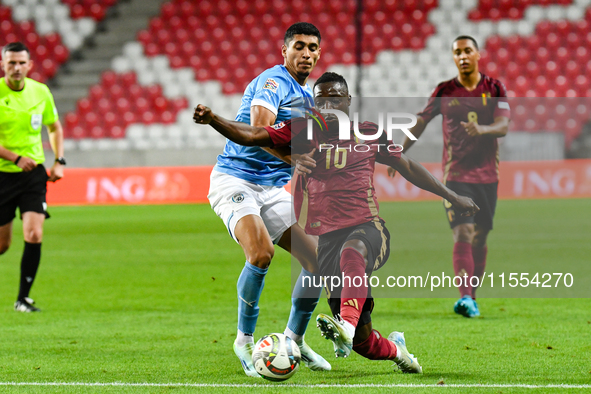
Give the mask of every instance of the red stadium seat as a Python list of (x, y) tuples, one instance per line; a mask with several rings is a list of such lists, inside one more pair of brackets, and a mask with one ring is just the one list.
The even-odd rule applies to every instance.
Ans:
[(555, 51), (558, 47), (562, 45), (562, 37), (555, 33), (551, 33), (546, 36), (546, 42), (545, 46), (548, 51)]
[(106, 130), (108, 130), (117, 125), (118, 121), (117, 115), (113, 112), (110, 111), (103, 114), (103, 123)]
[(38, 63), (49, 58), (49, 52), (47, 48), (43, 45), (38, 45), (34, 52), (34, 57)]
[(96, 3), (90, 7), (90, 11), (88, 16), (92, 17), (93, 19), (97, 21), (101, 21), (105, 17), (106, 13), (106, 11), (105, 7), (100, 4)]
[(135, 113), (135, 112), (130, 111), (126, 111), (123, 115), (123, 122), (125, 126), (127, 126), (134, 123), (137, 123), (138, 119), (138, 117)]
[(124, 138), (125, 136), (125, 131), (123, 127), (116, 125), (107, 130), (107, 137), (116, 139), (119, 138)]
[(77, 108), (78, 112), (82, 115), (84, 115), (92, 110), (92, 106), (90, 100), (86, 98), (84, 98), (77, 101)]
[(560, 72), (560, 70), (557, 63), (553, 61), (548, 61), (545, 66), (545, 73), (546, 77), (552, 80), (559, 76)]
[(142, 87), (136, 84), (135, 85), (131, 85), (127, 90), (125, 97), (127, 97), (131, 100), (134, 101), (136, 100), (144, 94), (143, 89)]
[(99, 114), (103, 115), (108, 112), (112, 111), (112, 101), (106, 98), (101, 98), (96, 104), (96, 109), (95, 109)]
[(123, 97), (116, 101), (116, 107), (119, 113), (126, 113), (130, 111), (131, 109), (131, 105), (130, 101), (127, 98)]
[(48, 78), (50, 78), (54, 77), (57, 71), (58, 67), (58, 66), (53, 60), (49, 59), (45, 59), (42, 63), (41, 67), (44, 75)]
[(71, 128), (69, 132), (69, 136), (67, 137), (74, 139), (80, 139), (85, 138), (87, 137), (86, 128), (80, 126), (76, 126), (72, 128)]
[(140, 118), (141, 118), (142, 123), (148, 125), (152, 124), (156, 122), (156, 117), (154, 113), (150, 111), (147, 111), (143, 113)]
[(97, 139), (106, 137), (106, 133), (104, 128), (101, 126), (98, 125), (91, 128), (90, 129), (90, 137), (93, 138)]
[(84, 115), (84, 123), (87, 129), (90, 130), (94, 127), (98, 126), (99, 122), (98, 116), (93, 112), (89, 112)]
[(79, 122), (79, 118), (77, 114), (75, 112), (71, 112), (65, 115), (65, 122), (66, 130), (71, 130), (76, 126), (77, 126)]
[(128, 72), (120, 75), (118, 79), (123, 86), (123, 87), (127, 88), (135, 84), (137, 84), (137, 77), (135, 73), (136, 72)]
[(117, 76), (115, 72), (111, 71), (106, 71), (102, 73), (101, 78), (101, 83), (104, 87), (109, 88), (117, 83)]
[(510, 62), (505, 68), (504, 73), (505, 77), (511, 80), (515, 80), (521, 73), (521, 70), (518, 64), (514, 62)]
[(69, 50), (64, 46), (60, 44), (57, 44), (53, 50), (53, 54), (56, 61), (60, 64), (62, 64), (68, 59), (69, 55)]

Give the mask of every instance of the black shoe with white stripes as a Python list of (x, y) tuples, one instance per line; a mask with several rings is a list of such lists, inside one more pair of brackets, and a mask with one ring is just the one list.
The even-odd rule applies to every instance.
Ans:
[(31, 298), (27, 297), (25, 297), (25, 298), (17, 300), (14, 305), (14, 307), (15, 311), (20, 312), (40, 312), (41, 310), (32, 305), (34, 302)]

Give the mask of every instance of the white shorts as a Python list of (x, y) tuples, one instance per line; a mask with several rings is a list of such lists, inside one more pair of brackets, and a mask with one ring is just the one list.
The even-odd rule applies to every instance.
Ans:
[(212, 208), (223, 221), (233, 239), (238, 242), (234, 232), (237, 222), (242, 218), (251, 214), (261, 217), (273, 243), (277, 243), (285, 231), (297, 222), (292, 209), (292, 197), (283, 187), (258, 185), (225, 173), (213, 170), (210, 177), (210, 187), (208, 197)]

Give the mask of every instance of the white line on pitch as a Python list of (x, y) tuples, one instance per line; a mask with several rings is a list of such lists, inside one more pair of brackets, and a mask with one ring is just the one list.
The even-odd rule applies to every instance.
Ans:
[(443, 388), (447, 387), (452, 388), (525, 388), (536, 389), (547, 388), (580, 389), (587, 389), (591, 388), (591, 384), (550, 384), (546, 385), (524, 384), (279, 384), (226, 384), (204, 383), (136, 383), (114, 382), (0, 382), (0, 386), (113, 386), (146, 387), (198, 387), (221, 388), (246, 388), (269, 387), (312, 388)]

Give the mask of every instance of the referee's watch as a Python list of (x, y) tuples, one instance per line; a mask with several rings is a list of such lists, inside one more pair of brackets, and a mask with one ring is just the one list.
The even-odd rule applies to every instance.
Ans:
[(62, 165), (66, 165), (66, 161), (64, 157), (59, 157), (55, 159), (55, 163), (56, 162)]

